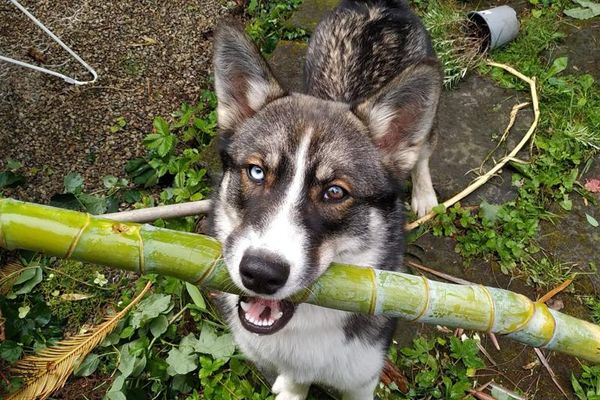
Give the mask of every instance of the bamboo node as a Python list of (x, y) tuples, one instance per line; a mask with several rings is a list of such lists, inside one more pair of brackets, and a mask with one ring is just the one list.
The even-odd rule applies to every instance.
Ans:
[(378, 296), (377, 295), (377, 286), (376, 282), (377, 280), (377, 276), (375, 270), (371, 268), (369, 268), (369, 269), (371, 273), (371, 283), (372, 287), (370, 299), (369, 310), (369, 314), (374, 315), (376, 311), (377, 301)]
[(91, 216), (88, 212), (85, 215), (85, 221), (84, 223), (71, 243), (64, 257), (62, 258), (68, 259), (71, 257), (77, 246), (80, 239), (83, 234), (84, 230), (87, 228), (91, 221)]
[(223, 258), (221, 254), (217, 258), (200, 278), (193, 283), (196, 285), (201, 285), (204, 281), (204, 280), (210, 276), (216, 267), (216, 266)]
[(490, 309), (490, 318), (486, 332), (488, 333), (492, 333), (495, 321), (495, 304), (488, 288), (483, 285), (480, 285), (480, 286), (485, 294), (489, 301)]
[(423, 317), (427, 311), (428, 310), (431, 297), (430, 294), (430, 288), (428, 279), (425, 276), (421, 275), (421, 277), (423, 280), (424, 286), (425, 302), (423, 308), (414, 319), (410, 320), (410, 322), (414, 322), (417, 321)]
[[(145, 267), (144, 244), (144, 241), (141, 235), (140, 229), (136, 227), (135, 232), (138, 240), (139, 246), (139, 273), (144, 275)], [(117, 225), (124, 225), (122, 224), (114, 224)], [(114, 226), (113, 224), (113, 228), (114, 230)]]

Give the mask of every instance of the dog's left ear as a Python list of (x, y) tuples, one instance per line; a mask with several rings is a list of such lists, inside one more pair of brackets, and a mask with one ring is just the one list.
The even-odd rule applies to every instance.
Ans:
[(253, 115), (269, 102), (284, 95), (284, 91), (276, 80), (268, 65), (260, 53), (258, 49), (246, 34), (241, 26), (231, 21), (222, 21), (221, 27), (217, 30), (215, 38), (213, 66), (215, 75), (215, 88), (218, 100), (218, 106), (217, 111), (219, 127), (226, 130), (233, 130), (239, 123)]
[(350, 108), (368, 126), (373, 140), (382, 153), (384, 163), (397, 175), (403, 177), (411, 170), (418, 158), (420, 149), (427, 139), (435, 118), (441, 87), (441, 73), (437, 61), (433, 60), (409, 67), (403, 71), (394, 79), (365, 101)]

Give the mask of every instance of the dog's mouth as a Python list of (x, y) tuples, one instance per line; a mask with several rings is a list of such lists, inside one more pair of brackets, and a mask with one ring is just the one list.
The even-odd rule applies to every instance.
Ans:
[(283, 328), (290, 320), (294, 313), (295, 309), (294, 304), (286, 300), (267, 299), (258, 297), (241, 296), (238, 303), (238, 314), (241, 322), (244, 328), (251, 332), (263, 335), (273, 334)]

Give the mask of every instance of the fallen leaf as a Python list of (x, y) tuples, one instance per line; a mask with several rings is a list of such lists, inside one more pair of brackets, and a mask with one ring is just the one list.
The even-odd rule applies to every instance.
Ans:
[(78, 301), (87, 299), (92, 297), (94, 296), (89, 294), (73, 293), (65, 293), (60, 296), (61, 299), (67, 301)]
[(592, 216), (586, 213), (586, 218), (589, 224), (594, 227), (598, 227), (600, 225), (598, 221)]
[(588, 179), (585, 184), (584, 187), (586, 190), (592, 193), (600, 193), (600, 179)]

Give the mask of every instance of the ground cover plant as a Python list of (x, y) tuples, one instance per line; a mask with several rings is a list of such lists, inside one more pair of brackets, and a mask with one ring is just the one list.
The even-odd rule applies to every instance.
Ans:
[[(172, 278), (156, 277), (142, 278), (96, 266), (21, 254), (13, 269), (3, 269), (0, 280), (0, 305), (2, 320), (0, 334), (0, 391), (13, 392), (24, 382), (3, 372), (24, 355), (54, 344), (65, 336), (81, 333), (100, 323), (103, 316), (124, 308), (150, 279), (153, 290), (75, 370), (74, 385), (99, 376), (85, 392), (88, 398), (129, 399), (271, 399), (267, 382), (237, 351), (228, 332), (209, 301), (210, 295)], [(541, 221), (556, 221), (560, 213), (571, 211), (575, 195), (594, 202), (581, 183), (581, 177), (600, 148), (600, 100), (598, 86), (591, 75), (567, 73), (568, 57), (546, 59), (549, 49), (564, 38), (560, 24), (574, 4), (566, 0), (551, 2), (532, 0), (522, 20), (521, 34), (512, 44), (491, 54), (493, 60), (512, 65), (527, 75), (537, 76), (543, 109), (541, 121), (530, 152), (523, 159), (512, 161), (513, 183), (518, 189), (516, 200), (502, 204), (481, 203), (477, 208), (457, 206), (436, 209), (438, 215), (429, 228), (432, 234), (456, 238), (456, 251), (467, 259), (484, 258), (499, 265), (504, 273), (522, 276), (531, 286), (554, 287), (577, 272), (592, 270), (596, 265), (573, 267), (545, 253), (537, 241)], [(103, 191), (85, 193), (82, 177), (75, 172), (64, 177), (64, 191), (55, 195), (51, 204), (98, 214), (117, 210), (121, 206), (143, 207), (202, 199), (209, 195), (212, 185), (211, 166), (206, 157), (216, 132), (215, 97), (208, 87), (194, 105), (184, 104), (171, 115), (155, 117), (152, 130), (143, 141), (147, 151), (143, 158), (132, 159), (122, 177), (105, 176)], [(390, 357), (409, 379), (409, 391), (404, 395), (393, 385), (379, 387), (379, 397), (387, 399), (467, 399), (480, 369), (485, 365), (478, 352), (477, 339), (448, 336), (419, 338), (405, 348), (392, 347)], [(274, 50), (278, 39), (306, 39), (306, 32), (283, 24), (301, 0), (265, 2), (253, 0), (246, 5), (248, 32), (266, 54)], [(432, 30), (437, 48), (444, 64), (447, 86), (453, 86), (471, 67), (444, 37), (465, 9), (452, 1), (413, 2)], [(574, 374), (571, 383), (578, 400), (600, 398), (597, 367), (583, 366), (582, 374)], [(9, 162), (0, 175), (0, 191), (20, 184), (24, 180), (19, 163)], [(479, 72), (491, 77), (502, 87), (525, 91), (522, 84), (504, 72), (480, 65)], [(198, 217), (155, 222), (160, 226), (189, 231), (199, 229)], [(598, 297), (587, 296), (585, 301), (598, 319)], [(127, 129), (125, 120), (115, 122), (114, 129)], [(58, 392), (54, 398), (70, 398), (72, 392)], [(325, 392), (314, 392), (312, 398), (329, 398)], [(0, 253), (0, 266), (10, 261)]]

